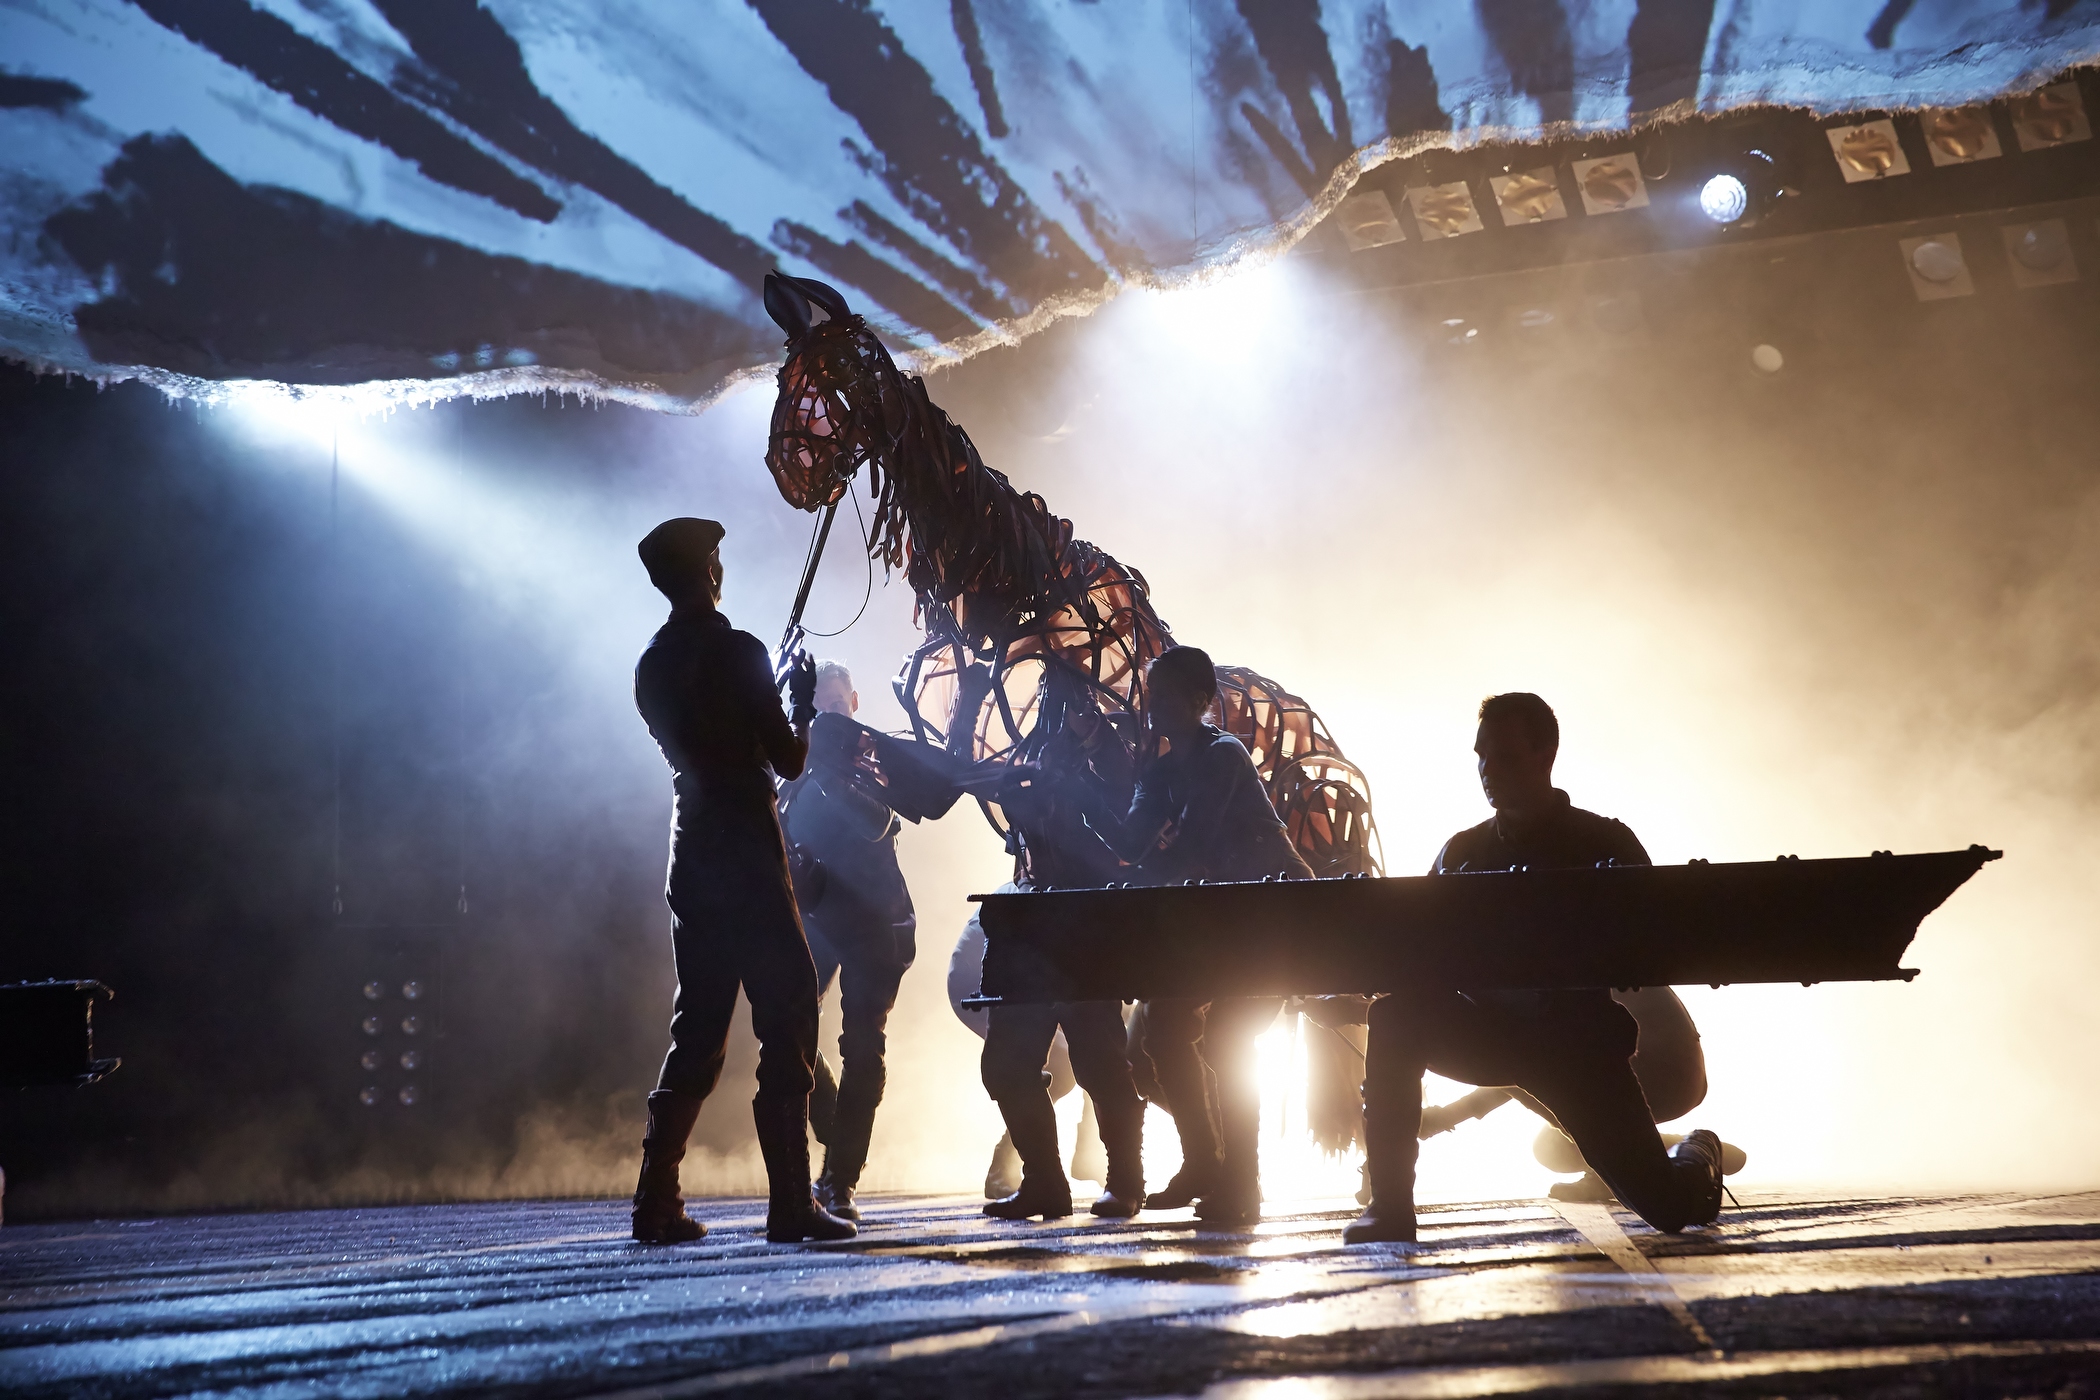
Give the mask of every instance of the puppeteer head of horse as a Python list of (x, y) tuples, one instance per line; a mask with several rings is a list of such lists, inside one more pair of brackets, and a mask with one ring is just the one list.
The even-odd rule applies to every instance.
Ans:
[(892, 450), (899, 430), (901, 375), (876, 336), (836, 289), (815, 280), (773, 273), (765, 278), (764, 301), (768, 313), (787, 334), (787, 359), (780, 370), (766, 462), (785, 500), (800, 509), (812, 512), (838, 501), (862, 466)]

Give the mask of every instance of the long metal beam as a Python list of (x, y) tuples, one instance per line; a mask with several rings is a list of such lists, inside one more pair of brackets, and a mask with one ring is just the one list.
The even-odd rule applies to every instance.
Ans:
[(1425, 979), (1456, 988), (1487, 990), (1910, 979), (1915, 973), (1898, 965), (1922, 920), (1999, 852), (1973, 845), (1967, 851), (1775, 862), (1587, 869), (1013, 893), (978, 896), (987, 942), (981, 1000), (1025, 1002), (1279, 995), (1377, 994)]

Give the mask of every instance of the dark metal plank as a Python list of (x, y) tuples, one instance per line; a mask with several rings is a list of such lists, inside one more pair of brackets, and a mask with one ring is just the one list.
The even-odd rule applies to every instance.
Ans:
[(1922, 920), (1997, 853), (1976, 845), (1966, 851), (1840, 859), (1512, 872), (1447, 876), (1035, 892), (983, 896), (984, 996), (1026, 1001), (1380, 993), (1420, 979), (1479, 990), (1907, 979), (1899, 961)]

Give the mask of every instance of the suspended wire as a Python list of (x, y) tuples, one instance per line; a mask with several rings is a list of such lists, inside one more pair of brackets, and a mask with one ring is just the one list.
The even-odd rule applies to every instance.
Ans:
[[(829, 638), (841, 635), (855, 625), (865, 613), (872, 596), (873, 558), (869, 541), (867, 525), (858, 498), (849, 485), (848, 496), (854, 504), (857, 524), (862, 540), (862, 555), (866, 568), (866, 579), (863, 601), (851, 620), (835, 631), (821, 631), (804, 628), (805, 635)], [(813, 534), (811, 547), (813, 552), (815, 545), (815, 537)]]
[[(467, 671), (470, 643), (467, 599), (463, 591), (456, 600), (455, 687), (455, 708), (458, 785), (456, 809), (456, 871), (458, 894), (455, 907), (457, 915), (464, 919), (471, 912), (468, 891), (468, 855), (471, 836), (473, 793), (473, 766), (468, 718)], [(463, 407), (457, 412), (456, 461), (461, 478), (466, 477), (468, 411)]]
[(339, 434), (339, 428), (331, 434), (330, 518), (329, 535), (329, 623), (331, 770), (332, 915), (339, 920), (344, 912), (342, 893), (342, 824), (341, 691), (342, 683)]
[(1196, 45), (1195, 0), (1189, 0), (1187, 9), (1188, 39), (1189, 124), (1190, 134), (1189, 176), (1191, 196), (1191, 253), (1192, 259), (1199, 240), (1199, 189), (1197, 173), (1197, 123), (1198, 103), (1195, 49)]

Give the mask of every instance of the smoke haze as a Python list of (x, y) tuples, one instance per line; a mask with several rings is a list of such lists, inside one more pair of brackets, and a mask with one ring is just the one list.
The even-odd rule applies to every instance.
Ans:
[[(1660, 863), (1995, 846), (2008, 852), (1926, 922), (1909, 958), (1916, 984), (1686, 989), (1705, 1039), (1713, 1092), (1694, 1118), (1749, 1148), (1749, 1183), (1913, 1189), (2090, 1182), (2093, 1139), (2083, 1067), (2100, 1047), (2086, 1001), (2099, 968), (2088, 861), (2096, 794), (2094, 564), (2100, 500), (2092, 465), (2091, 334), (2075, 307), (2007, 287), (1949, 309), (1913, 303), (1882, 232), (1622, 271), (1608, 284), (1572, 271), (1401, 293), (1364, 294), (1310, 262), (1285, 261), (1199, 293), (1127, 297), (1037, 356), (1057, 377), (1007, 418), (1031, 426), (986, 455), (1044, 493), (1090, 537), (1144, 570), (1177, 637), (1271, 674), (1311, 700), (1373, 781), (1390, 873), (1421, 872), (1447, 835), (1488, 815), (1472, 771), (1473, 709), (1485, 693), (1534, 689), (1558, 708), (1565, 736), (1556, 778), (1578, 804), (1627, 820)], [(1469, 1133), (1514, 1136), (1504, 1112), (1429, 1147), (1423, 1170), (1453, 1190)], [(1509, 1174), (1481, 1151), (1468, 1179), (1537, 1191), (1546, 1178), (1525, 1159)], [(1787, 356), (1776, 377), (1752, 368), (1751, 346), (1769, 339)]]
[[(1473, 708), (1491, 691), (1537, 690), (1562, 717), (1560, 782), (1577, 804), (1626, 820), (1660, 863), (1993, 846), (2008, 852), (1927, 921), (1910, 955), (1915, 984), (1687, 989), (1714, 1087), (1694, 1118), (1749, 1150), (1745, 1185), (1918, 1190), (2090, 1183), (2095, 1131), (2082, 1109), (2100, 1034), (2085, 1005), (2100, 969), (2088, 859), (2100, 790), (2092, 321), (2047, 288), (1916, 305), (1880, 231), (1797, 246), (1403, 292), (1364, 292), (1309, 250), (1197, 290), (1126, 295), (1092, 317), (933, 376), (929, 386), (995, 465), (1145, 576), (1177, 637), (1269, 674), (1311, 701), (1374, 784), (1389, 873), (1419, 873), (1447, 835), (1488, 815), (1472, 772)], [(27, 928), (0, 973), (106, 977), (121, 993), (104, 1035), (126, 1069), (86, 1094), (41, 1099), (3, 1130), (12, 1186), (33, 1212), (627, 1189), (672, 989), (661, 886), (669, 782), (629, 699), (632, 659), (663, 615), (632, 545), (666, 515), (710, 514), (728, 525), (725, 612), (770, 644), (783, 623), (812, 523), (781, 504), (761, 466), (771, 386), (736, 391), (693, 419), (525, 400), (356, 418), (309, 406), (177, 411), (132, 388), (105, 396), (15, 383), (10, 410), (47, 426), (17, 443), (14, 588), (37, 678), (14, 694), (13, 821), (52, 854), (44, 875), (15, 880)], [(999, 843), (967, 805), (899, 841), (920, 918), (919, 961), (903, 985), (867, 1188), (974, 1190), (1000, 1127), (942, 983), (968, 895), (1006, 877)], [(364, 925), (420, 929), (446, 946), (443, 1128), (377, 1143), (309, 1066), (339, 1052), (306, 1022), (352, 1014), (319, 969)], [(901, 723), (887, 680), (914, 639), (908, 590), (863, 569), (847, 517), (834, 537), (808, 621), (848, 632), (813, 648), (851, 666), (869, 723)], [(1488, 1196), (1544, 1189), (1515, 1107), (1439, 1139), (1424, 1153), (1425, 1196)], [(689, 1189), (752, 1191), (762, 1177), (747, 1137), (752, 1054), (742, 1018), (730, 1073), (703, 1116)], [(142, 755), (152, 792), (28, 748), (33, 733)], [(92, 910), (66, 903), (104, 868), (113, 808), (159, 863), (119, 869)], [(89, 634), (168, 662), (143, 700)], [(64, 767), (63, 821), (24, 797)], [(344, 915), (330, 912), (338, 791)], [(1171, 1131), (1154, 1115), (1155, 1166), (1172, 1168)], [(1785, 352), (1777, 376), (1751, 367), (1760, 341)], [(174, 801), (192, 845), (159, 831)], [(1353, 1186), (1346, 1165), (1302, 1185)]]

